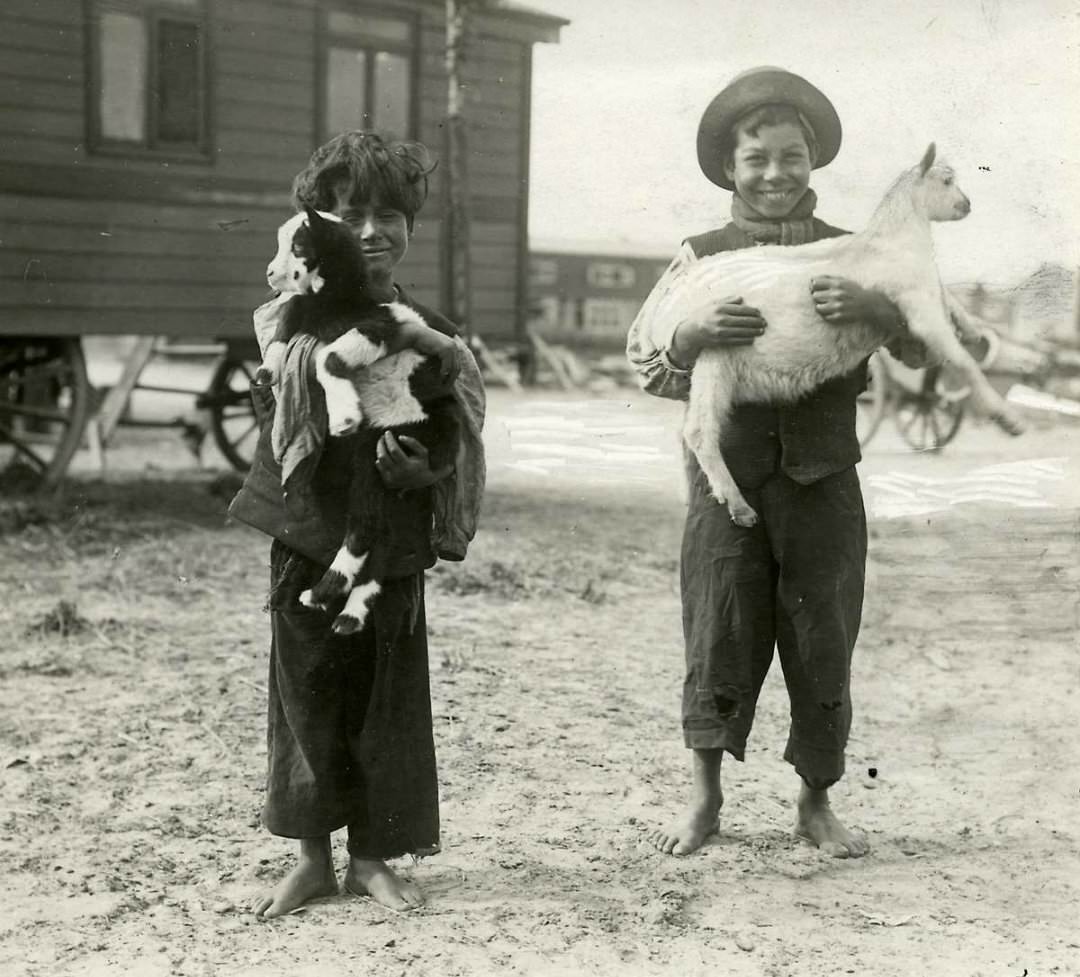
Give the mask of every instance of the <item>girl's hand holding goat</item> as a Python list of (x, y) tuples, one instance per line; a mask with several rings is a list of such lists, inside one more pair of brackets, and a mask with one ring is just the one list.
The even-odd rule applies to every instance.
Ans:
[(434, 484), (454, 471), (454, 464), (439, 468), (431, 469), (428, 449), (420, 441), (403, 434), (396, 438), (392, 432), (387, 431), (379, 439), (376, 449), (376, 467), (385, 485), (391, 490), (402, 491), (424, 488)]

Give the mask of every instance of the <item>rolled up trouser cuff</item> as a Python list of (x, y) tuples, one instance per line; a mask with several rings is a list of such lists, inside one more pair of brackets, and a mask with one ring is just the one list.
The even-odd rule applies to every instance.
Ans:
[(724, 726), (684, 723), (683, 728), (684, 745), (690, 749), (721, 749), (730, 754), (741, 763), (744, 759), (746, 744), (745, 737), (740, 736)]
[(811, 789), (820, 790), (828, 789), (841, 779), (845, 771), (845, 756), (843, 752), (836, 752), (789, 740), (783, 758), (793, 766), (801, 778)]

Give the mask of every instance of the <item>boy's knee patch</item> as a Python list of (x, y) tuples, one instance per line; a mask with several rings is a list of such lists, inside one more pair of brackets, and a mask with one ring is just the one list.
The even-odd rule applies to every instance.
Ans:
[(713, 694), (713, 702), (718, 718), (726, 720), (734, 719), (739, 714), (740, 708), (739, 701), (717, 694)]

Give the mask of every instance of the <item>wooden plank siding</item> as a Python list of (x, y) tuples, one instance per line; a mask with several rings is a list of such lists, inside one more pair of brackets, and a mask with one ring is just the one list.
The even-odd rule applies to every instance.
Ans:
[[(5, 0), (0, 11), (0, 335), (107, 333), (249, 336), (251, 309), (266, 297), (263, 271), (275, 247), (275, 228), (289, 214), (288, 188), (317, 143), (322, 0), (209, 0), (211, 152), (208, 157), (92, 150), (88, 144), (88, 45), (82, 0)], [(561, 20), (508, 14), (483, 17), (464, 66), (470, 154), (474, 330), (490, 341), (513, 339), (524, 325), (529, 111), (532, 42), (555, 39)], [(382, 6), (417, 14), (416, 86), (417, 138), (443, 157), (446, 89), (442, 0), (378, 0)], [(432, 174), (430, 198), (421, 213), (398, 280), (422, 302), (445, 307), (444, 214), (446, 165)]]

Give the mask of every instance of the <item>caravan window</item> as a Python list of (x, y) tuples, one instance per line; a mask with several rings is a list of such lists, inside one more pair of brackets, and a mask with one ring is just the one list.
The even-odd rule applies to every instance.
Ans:
[(205, 154), (208, 149), (206, 73), (206, 12), (204, 0), (91, 0), (92, 82), (91, 144), (95, 149), (160, 151)]
[(348, 129), (378, 129), (400, 138), (412, 138), (415, 130), (414, 85), (416, 26), (413, 18), (393, 15), (381, 10), (362, 12), (330, 10), (324, 16), (323, 67), (322, 140)]

